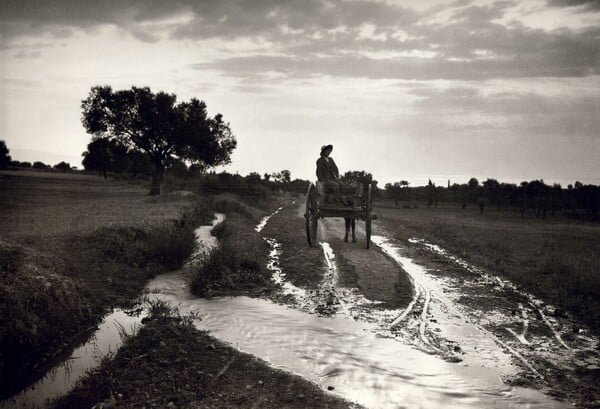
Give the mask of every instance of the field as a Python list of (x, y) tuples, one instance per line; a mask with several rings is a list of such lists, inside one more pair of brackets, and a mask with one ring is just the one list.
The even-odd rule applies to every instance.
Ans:
[[(148, 197), (146, 186), (77, 173), (52, 173), (29, 171), (0, 171), (0, 399), (4, 399), (41, 376), (50, 368), (68, 358), (73, 348), (88, 338), (101, 318), (112, 308), (133, 306), (148, 280), (159, 273), (179, 269), (195, 247), (194, 226), (212, 221), (213, 211), (228, 213), (228, 222), (220, 226), (218, 235), (224, 249), (211, 253), (217, 271), (226, 265), (231, 276), (241, 264), (240, 281), (232, 280), (230, 290), (214, 279), (209, 283), (231, 294), (259, 294), (274, 290), (267, 273), (264, 284), (244, 277), (266, 275), (266, 243), (254, 232), (254, 226), (265, 211), (248, 206), (232, 195), (204, 197), (165, 193), (159, 197)], [(240, 352), (197, 330), (180, 318), (163, 315), (159, 313), (146, 322), (138, 336), (132, 337), (113, 359), (106, 359), (102, 367), (62, 401), (57, 402), (58, 407), (88, 407), (98, 400), (108, 406), (115, 404), (113, 392), (127, 396), (118, 404), (123, 407), (137, 407), (151, 403), (162, 406), (175, 402), (179, 405), (193, 405), (200, 400), (211, 407), (249, 406), (258, 400), (265, 407), (301, 407), (310, 406), (349, 407), (343, 400), (328, 395), (314, 385), (296, 376), (270, 367), (264, 362)], [(166, 187), (166, 191), (192, 187), (190, 181)], [(163, 386), (176, 378), (181, 382), (168, 393)], [(139, 364), (137, 376), (131, 376), (132, 363)]]
[[(344, 242), (343, 219), (319, 218), (318, 246), (308, 247), (305, 234), (304, 199), (287, 194), (245, 197), (231, 186), (229, 191), (190, 195), (168, 191), (194, 190), (195, 179), (174, 180), (160, 197), (148, 197), (145, 185), (76, 173), (0, 172), (0, 348), (1, 398), (8, 396), (66, 358), (78, 340), (82, 341), (111, 308), (132, 306), (145, 288), (168, 303), (142, 320), (143, 329), (56, 403), (60, 407), (167, 405), (180, 407), (349, 407), (349, 400), (371, 407), (395, 407), (406, 402), (400, 393), (408, 378), (418, 379), (405, 392), (410, 399), (418, 396), (419, 406), (434, 407), (449, 396), (419, 377), (443, 377), (446, 370), (425, 375), (407, 363), (434, 360), (466, 368), (485, 368), (486, 376), (477, 371), (461, 374), (462, 395), (484, 400), (497, 393), (492, 386), (472, 391), (466, 386), (481, 379), (497, 379), (501, 392), (514, 386), (540, 390), (540, 408), (552, 398), (585, 406), (599, 397), (597, 336), (600, 318), (600, 295), (598, 225), (569, 219), (521, 217), (518, 212), (463, 209), (451, 206), (398, 208), (379, 202), (370, 250), (366, 248), (364, 222), (357, 222), (357, 243)], [(198, 229), (206, 245), (211, 234), (219, 243), (207, 253), (182, 267), (195, 248), (194, 226), (212, 221), (213, 212), (225, 213), (225, 220), (210, 230)], [(221, 331), (233, 337), (232, 345), (244, 351), (248, 342), (254, 357), (222, 344)], [(181, 306), (188, 316), (177, 316), (168, 306)], [(290, 375), (265, 364), (261, 358), (276, 366), (302, 375)], [(399, 348), (392, 359), (380, 357), (389, 348)], [(501, 382), (497, 368), (510, 368)]]
[[(0, 295), (1, 336), (0, 367), (2, 374), (0, 396), (5, 396), (44, 368), (69, 348), (74, 339), (94, 326), (107, 309), (127, 305), (139, 294), (147, 280), (155, 274), (180, 266), (193, 250), (193, 232), (191, 224), (211, 215), (200, 206), (200, 211), (192, 212), (194, 205), (190, 199), (174, 195), (157, 198), (148, 198), (145, 186), (104, 180), (99, 177), (76, 173), (52, 173), (29, 171), (5, 171), (0, 174)], [(179, 221), (185, 219), (191, 225), (183, 228)], [(31, 370), (34, 365), (40, 370)]]
[(190, 206), (189, 199), (175, 196), (167, 197), (147, 197), (147, 187), (135, 183), (108, 181), (97, 176), (78, 173), (70, 173), (23, 171), (0, 171), (0, 230), (4, 238), (12, 240), (23, 241), (35, 246), (42, 245), (41, 241), (53, 237), (88, 233), (100, 227), (117, 227), (122, 226), (146, 228), (181, 217), (184, 210)]
[(600, 225), (558, 217), (541, 220), (530, 215), (524, 218), (516, 211), (497, 211), (489, 208), (481, 216), (478, 209), (472, 208), (463, 209), (452, 205), (441, 204), (436, 208), (429, 208), (424, 204), (417, 208), (397, 208), (380, 203), (377, 209), (380, 216), (379, 224), (385, 226), (399, 239), (420, 238), (437, 245), (468, 262), (509, 279), (528, 291), (547, 301), (570, 311), (598, 332), (600, 325)]

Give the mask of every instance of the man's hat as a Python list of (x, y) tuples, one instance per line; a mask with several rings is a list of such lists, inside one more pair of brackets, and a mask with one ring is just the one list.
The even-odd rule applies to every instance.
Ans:
[(324, 151), (328, 149), (332, 150), (333, 149), (333, 145), (329, 144), (330, 145), (323, 145), (321, 148), (321, 153), (322, 155)]

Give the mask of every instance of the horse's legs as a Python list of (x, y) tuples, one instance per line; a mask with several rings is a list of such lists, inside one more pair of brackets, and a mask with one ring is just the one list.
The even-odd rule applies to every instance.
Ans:
[(352, 232), (352, 242), (356, 244), (356, 237), (355, 232), (356, 222), (354, 218), (344, 218), (345, 224), (345, 232), (344, 241), (348, 243), (350, 228)]
[(348, 238), (349, 230), (351, 226), (351, 219), (349, 218), (344, 218), (345, 226), (345, 232), (344, 241), (347, 242), (348, 242)]

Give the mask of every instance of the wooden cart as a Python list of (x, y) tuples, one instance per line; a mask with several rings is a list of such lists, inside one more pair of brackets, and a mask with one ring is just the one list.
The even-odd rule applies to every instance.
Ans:
[(372, 225), (372, 220), (377, 219), (377, 214), (373, 213), (372, 202), (372, 184), (358, 184), (354, 196), (349, 198), (352, 205), (345, 206), (325, 204), (325, 193), (323, 184), (316, 182), (316, 184), (310, 183), (306, 197), (306, 211), (305, 213), (307, 237), (309, 246), (314, 247), (318, 245), (317, 238), (318, 222), (319, 218), (332, 217), (338, 217), (363, 220), (365, 222), (366, 240), (367, 248), (370, 248)]

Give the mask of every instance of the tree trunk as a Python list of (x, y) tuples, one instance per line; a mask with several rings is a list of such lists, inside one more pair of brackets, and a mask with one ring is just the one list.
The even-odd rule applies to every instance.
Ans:
[(161, 164), (161, 166), (155, 165), (155, 170), (152, 177), (152, 181), (151, 188), (149, 194), (150, 195), (160, 195), (160, 188), (163, 177), (164, 172), (164, 168)]

